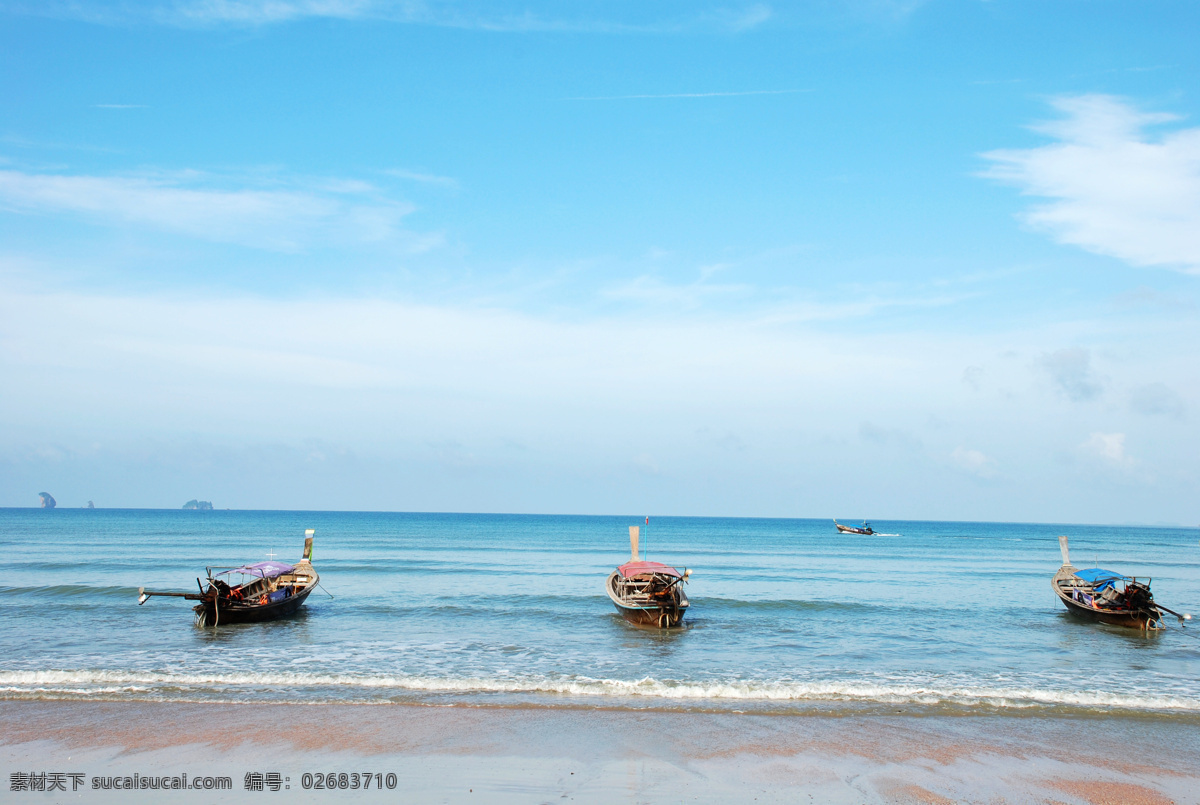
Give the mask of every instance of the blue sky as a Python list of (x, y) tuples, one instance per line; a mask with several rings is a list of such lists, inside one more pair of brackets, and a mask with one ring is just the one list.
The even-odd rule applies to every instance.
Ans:
[(364, 0), (225, 0), (73, 3), (0, 1), (0, 506), (36, 505), (39, 490), (67, 505), (174, 507), (198, 496), (220, 507), (552, 512), (1197, 523), (1200, 257), (1199, 7), (1192, 3), (828, 0), (800, 3), (423, 3)]

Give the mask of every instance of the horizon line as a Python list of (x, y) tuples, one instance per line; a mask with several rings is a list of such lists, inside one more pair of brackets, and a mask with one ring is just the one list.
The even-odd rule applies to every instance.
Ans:
[[(632, 517), (636, 519), (690, 519), (831, 521), (835, 518), (821, 517), (750, 515), (610, 514), (534, 512), (436, 511), (375, 509), (281, 509), (223, 508), (203, 509), (136, 507), (65, 506), (57, 505), (51, 508), (36, 506), (0, 506), (0, 511), (52, 510), (79, 511), (212, 512), (266, 513), (351, 514), (370, 514), (543, 517), (618, 518)], [(1112, 522), (1077, 523), (1057, 521), (920, 519), (866, 518), (872, 523), (954, 523), (1000, 525), (1059, 526), (1150, 528), (1166, 528), (1186, 530), (1200, 527), (1180, 523)], [(848, 518), (848, 523), (858, 518)]]

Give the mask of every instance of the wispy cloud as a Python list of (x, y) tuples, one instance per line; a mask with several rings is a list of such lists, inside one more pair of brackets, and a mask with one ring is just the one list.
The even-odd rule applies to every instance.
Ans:
[(890, 309), (913, 309), (938, 308), (952, 305), (970, 297), (970, 294), (903, 295), (887, 296), (875, 293), (854, 295), (852, 301), (825, 301), (809, 299), (781, 300), (767, 308), (760, 319), (765, 323), (775, 324), (829, 321), (860, 317), (868, 317)]
[(1194, 309), (1197, 304), (1186, 295), (1175, 293), (1165, 293), (1157, 289), (1146, 286), (1141, 286), (1116, 294), (1112, 300), (1116, 307), (1126, 310), (1142, 308), (1155, 308), (1168, 311), (1182, 311)]
[(652, 275), (642, 275), (631, 280), (608, 286), (600, 291), (600, 296), (605, 299), (643, 304), (664, 305), (693, 309), (701, 307), (706, 300), (740, 296), (744, 297), (754, 292), (753, 286), (740, 283), (715, 283), (711, 281), (712, 277), (728, 266), (715, 264), (701, 269), (699, 276), (694, 282), (680, 284), (670, 283)]
[(979, 391), (981, 380), (984, 374), (983, 367), (971, 365), (965, 368), (962, 375), (962, 382), (970, 387), (975, 391)]
[[(365, 389), (404, 397), (441, 422), (449, 415), (446, 404), (513, 406), (514, 412), (531, 403), (541, 411), (561, 413), (581, 405), (606, 407), (614, 416), (632, 401), (627, 391), (633, 379), (653, 377), (673, 390), (658, 403), (667, 411), (680, 399), (704, 400), (716, 409), (742, 401), (748, 387), (790, 404), (808, 383), (828, 384), (856, 366), (856, 359), (808, 335), (671, 319), (597, 318), (564, 321), (498, 309), (425, 305), (376, 298), (272, 300), (249, 297), (146, 296), (21, 292), (0, 283), (0, 367), (10, 378), (50, 363), (77, 369), (106, 384), (118, 378), (178, 407), (203, 409), (201, 400), (181, 399), (162, 382), (169, 376), (192, 387), (195, 366), (206, 366), (203, 399), (218, 389), (243, 389), (237, 400), (258, 399), (260, 415), (268, 416), (276, 401), (293, 397), (297, 389)], [(386, 406), (375, 413), (391, 418), (395, 411)]]
[(1040, 366), (1049, 376), (1059, 391), (1074, 402), (1090, 401), (1100, 396), (1103, 391), (1103, 386), (1095, 376), (1091, 366), (1091, 357), (1088, 350), (1080, 348), (1067, 348), (1043, 355), (1038, 362)]
[(743, 31), (757, 27), (765, 23), (773, 17), (773, 11), (770, 6), (763, 4), (756, 4), (746, 8), (733, 11), (723, 10), (715, 12), (714, 16), (718, 17), (721, 23), (733, 31)]
[(153, 15), (162, 22), (178, 23), (187, 21), (204, 24), (223, 23), (258, 25), (282, 22), (309, 17), (354, 19), (382, 14), (391, 7), (412, 14), (418, 11), (424, 4), (420, 3), (391, 4), (374, 0), (192, 0), (157, 6)]
[(1178, 419), (1183, 417), (1186, 407), (1182, 398), (1177, 392), (1162, 383), (1152, 383), (1134, 389), (1130, 396), (1130, 406), (1133, 411), (1140, 414), (1150, 416), (1165, 416)]
[(1054, 138), (1054, 142), (1034, 148), (997, 150), (982, 155), (993, 164), (983, 175), (1020, 187), (1023, 194), (1051, 200), (1032, 208), (1023, 217), (1031, 227), (1048, 232), (1059, 241), (1141, 266), (1162, 266), (1200, 274), (1200, 128), (1182, 129), (1155, 137), (1147, 133), (1149, 128), (1179, 119), (1171, 114), (1141, 112), (1125, 100), (1103, 94), (1057, 98), (1052, 104), (1065, 116), (1060, 120), (1035, 126), (1035, 130)]
[(860, 424), (858, 432), (860, 439), (875, 445), (893, 445), (909, 451), (919, 450), (922, 446), (921, 440), (909, 431), (897, 428), (890, 428), (881, 426), (865, 421)]
[(692, 281), (681, 281), (665, 278), (655, 271), (606, 284), (597, 290), (599, 300), (667, 311), (712, 314), (723, 310), (736, 309), (745, 312), (758, 327), (788, 327), (871, 317), (887, 311), (938, 308), (954, 305), (974, 296), (970, 293), (953, 294), (934, 289), (923, 289), (912, 292), (899, 292), (895, 289), (840, 288), (835, 292), (816, 294), (809, 290), (784, 286), (766, 286), (749, 281), (741, 281), (735, 272), (746, 267), (744, 263), (716, 263), (701, 267)]
[(676, 15), (646, 16), (646, 7), (635, 4), (635, 13), (611, 6), (590, 17), (582, 7), (572, 15), (570, 5), (548, 4), (494, 5), (485, 11), (480, 6), (448, 0), (196, 0), (171, 6), (161, 14), (163, 19), (208, 24), (266, 24), (308, 17), (329, 17), (347, 19), (369, 18), (405, 23), (505, 32), (561, 32), (631, 33), (668, 32), (707, 28), (737, 32), (751, 30), (771, 18), (770, 7), (760, 4), (738, 7), (689, 8)]
[(610, 96), (585, 96), (564, 98), (563, 100), (576, 101), (605, 101), (651, 99), (690, 99), (768, 95), (781, 95), (812, 92), (812, 89), (783, 89), (781, 90), (759, 90), (716, 92), (645, 94), (616, 95)]
[(424, 184), (434, 185), (458, 190), (459, 184), (457, 179), (425, 172), (413, 171), (402, 169), (389, 169), (382, 172), (396, 178), (413, 181)]
[(1173, 66), (1172, 65), (1162, 64), (1156, 65), (1116, 67), (1105, 69), (1071, 74), (1070, 78), (1076, 79), (1081, 78), (1089, 78), (1097, 76), (1110, 75), (1125, 73), (1139, 73), (1152, 72), (1169, 69)]
[(135, 6), (119, 0), (84, 4), (69, 0), (45, 0), (35, 3), (8, 3), (11, 10), (111, 24), (148, 21), (178, 27), (263, 26), (314, 18), (388, 21), (397, 23), (504, 32), (666, 33), (708, 29), (736, 33), (759, 27), (773, 17), (771, 8), (761, 3), (703, 6), (681, 3), (648, 5), (643, 3), (566, 5), (547, 2), (472, 4), (455, 0), (159, 0)]
[(402, 229), (400, 220), (414, 209), (412, 205), (383, 198), (368, 184), (354, 181), (317, 180), (285, 186), (262, 187), (243, 182), (238, 186), (195, 171), (170, 174), (100, 176), (33, 173), (6, 169), (0, 172), (0, 206), (11, 212), (48, 215), (74, 214), (112, 225), (143, 227), (205, 240), (291, 253), (324, 243), (363, 243), (404, 242), (418, 251), (433, 244)]

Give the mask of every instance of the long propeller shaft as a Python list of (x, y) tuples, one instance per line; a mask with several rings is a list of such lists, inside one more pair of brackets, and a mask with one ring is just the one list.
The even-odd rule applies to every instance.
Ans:
[(1164, 611), (1175, 616), (1181, 624), (1187, 620), (1192, 620), (1192, 615), (1184, 613), (1182, 614), (1174, 611), (1156, 602), (1155, 605), (1159, 610)]

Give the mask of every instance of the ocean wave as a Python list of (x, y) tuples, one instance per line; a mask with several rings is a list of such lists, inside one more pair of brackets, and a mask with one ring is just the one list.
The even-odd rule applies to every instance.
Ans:
[(877, 612), (883, 608), (877, 605), (854, 602), (821, 600), (779, 599), (749, 600), (709, 596), (703, 599), (703, 610), (715, 610), (728, 609), (773, 612), (825, 612), (829, 611), (860, 612)]
[(137, 588), (125, 586), (103, 586), (72, 584), (61, 584), (59, 585), (31, 586), (20, 587), (14, 586), (0, 586), (0, 596), (51, 598), (100, 597), (116, 598), (121, 597), (133, 599), (137, 596)]
[(153, 671), (84, 670), (0, 671), (0, 698), (169, 698), (174, 693), (234, 695), (265, 689), (286, 690), (288, 701), (327, 700), (320, 691), (338, 691), (333, 700), (376, 700), (388, 694), (540, 695), (619, 700), (656, 700), (680, 703), (715, 704), (725, 702), (832, 704), (837, 703), (976, 707), (1023, 710), (1045, 708), (1200, 713), (1200, 696), (1148, 692), (1061, 689), (1031, 685), (960, 684), (953, 681), (857, 680), (771, 681), (742, 680), (686, 681), (646, 677), (639, 679), (608, 679), (580, 676), (470, 677), (454, 678), (425, 675), (364, 675), (292, 672), (176, 673)]

